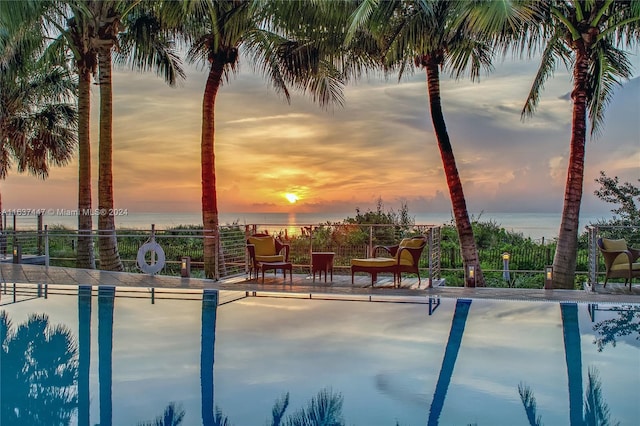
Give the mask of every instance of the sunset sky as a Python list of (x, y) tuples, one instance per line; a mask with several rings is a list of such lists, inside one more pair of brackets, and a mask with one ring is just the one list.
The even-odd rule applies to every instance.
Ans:
[[(219, 92), (216, 110), (216, 161), (220, 212), (353, 212), (355, 208), (373, 208), (378, 197), (390, 208), (406, 202), (411, 213), (449, 212), (451, 207), (442, 165), (429, 115), (424, 71), (403, 78), (371, 76), (346, 87), (346, 104), (323, 110), (302, 94), (295, 93), (290, 104), (274, 92), (246, 59), (240, 63), (240, 70)], [(572, 84), (564, 66), (547, 83), (536, 116), (523, 122), (519, 116), (538, 64), (535, 60), (509, 60), (496, 62), (494, 71), (475, 84), (467, 80), (454, 81), (444, 76), (441, 86), (444, 112), (470, 212), (561, 212), (570, 136), (571, 103), (568, 97)], [(201, 105), (206, 73), (197, 66), (187, 66), (187, 81), (172, 89), (154, 75), (120, 70), (114, 74), (114, 194), (116, 207), (135, 212), (200, 212), (200, 150)], [(613, 207), (599, 201), (593, 194), (600, 170), (638, 185), (640, 170), (640, 60), (634, 51), (634, 78), (618, 91), (607, 111), (604, 130), (599, 138), (587, 142), (583, 213), (607, 213)], [(77, 208), (77, 162), (66, 167), (52, 170), (48, 181), (12, 174), (1, 185), (3, 208)], [(93, 194), (97, 206), (98, 87), (93, 87), (92, 153), (94, 157)], [(293, 194), (299, 199), (293, 204), (284, 195)]]

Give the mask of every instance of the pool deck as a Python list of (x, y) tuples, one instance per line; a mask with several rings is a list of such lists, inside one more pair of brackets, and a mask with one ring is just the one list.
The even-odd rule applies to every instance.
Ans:
[(437, 296), (448, 298), (493, 299), (507, 300), (606, 303), (627, 303), (640, 304), (640, 285), (634, 285), (631, 291), (620, 283), (609, 283), (606, 288), (597, 283), (595, 291), (583, 290), (559, 290), (496, 288), (469, 288), (438, 286), (431, 288), (425, 288), (428, 282), (424, 278), (420, 289), (416, 278), (403, 278), (401, 288), (394, 288), (391, 277), (380, 276), (375, 286), (371, 287), (370, 275), (357, 275), (353, 286), (350, 275), (334, 275), (332, 282), (316, 279), (315, 284), (308, 274), (294, 274), (291, 281), (288, 275), (285, 282), (281, 274), (266, 273), (264, 285), (261, 278), (251, 280), (245, 275), (226, 278), (219, 281), (204, 279), (158, 275), (152, 276), (142, 274), (20, 264), (0, 264), (0, 274), (1, 282), (6, 285), (16, 283), (29, 284), (110, 286), (193, 290), (212, 289), (235, 291), (309, 295), (318, 298), (345, 298), (353, 297), (375, 299), (384, 298)]

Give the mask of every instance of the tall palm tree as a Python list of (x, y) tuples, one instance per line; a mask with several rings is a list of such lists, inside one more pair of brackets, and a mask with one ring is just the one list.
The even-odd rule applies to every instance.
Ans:
[(52, 1), (14, 2), (7, 8), (20, 18), (13, 21), (39, 22), (41, 30), (50, 32), (55, 39), (49, 45), (49, 52), (70, 51), (78, 78), (78, 131), (79, 159), (78, 226), (79, 230), (77, 267), (95, 268), (95, 258), (93, 253), (92, 226), (90, 127), (90, 88), (93, 79), (99, 69), (101, 101), (100, 105), (99, 186), (98, 202), (100, 214), (98, 225), (101, 237), (99, 241), (101, 268), (117, 270), (122, 269), (116, 245), (113, 210), (112, 163), (112, 131), (111, 52), (117, 47), (116, 61), (143, 70), (155, 69), (173, 84), (178, 76), (183, 76), (178, 60), (173, 52), (171, 43), (164, 40), (155, 14), (160, 3), (135, 1), (53, 0)]
[[(24, 28), (10, 28), (0, 22), (0, 26), (5, 30), (0, 35), (0, 179), (5, 179), (14, 164), (18, 172), (27, 172), (43, 179), (47, 177), (52, 165), (59, 166), (67, 164), (73, 156), (76, 144), (75, 132), (77, 115), (75, 107), (69, 103), (75, 96), (75, 82), (70, 74), (59, 61), (41, 59), (43, 46), (42, 41), (31, 32), (25, 32)], [(3, 22), (7, 17), (3, 12), (0, 18)]]
[(527, 116), (533, 114), (539, 101), (539, 95), (547, 78), (553, 74), (558, 60), (562, 60), (572, 70), (572, 125), (567, 176), (565, 186), (563, 211), (556, 250), (553, 263), (553, 288), (574, 288), (580, 208), (583, 188), (586, 134), (588, 126), (592, 136), (597, 135), (603, 124), (605, 109), (617, 85), (631, 76), (630, 52), (622, 49), (638, 44), (640, 40), (640, 0), (619, 1), (609, 0), (545, 0), (537, 3), (542, 17), (538, 28), (530, 27), (532, 37), (528, 41), (538, 42), (542, 39), (545, 43), (539, 67), (522, 113)]
[(9, 2), (0, 2), (2, 14), (7, 20), (20, 28), (28, 28), (35, 34), (42, 33), (41, 40), (52, 40), (47, 48), (46, 55), (70, 54), (73, 68), (78, 77), (77, 100), (78, 180), (78, 242), (76, 266), (80, 268), (95, 268), (92, 233), (93, 224), (92, 215), (90, 122), (90, 87), (97, 68), (97, 54), (95, 46), (96, 31), (94, 23), (87, 11), (87, 3), (80, 0), (57, 1)]
[(185, 78), (178, 59), (173, 50), (173, 44), (164, 37), (164, 32), (160, 32), (161, 22), (157, 14), (159, 3), (134, 2), (122, 0), (88, 2), (97, 26), (97, 35), (96, 46), (98, 62), (100, 93), (100, 113), (98, 199), (99, 218), (98, 219), (100, 263), (101, 269), (118, 271), (123, 269), (118, 250), (115, 228), (112, 161), (113, 145), (112, 52), (117, 49), (120, 63), (127, 62), (133, 66), (145, 70), (156, 69), (170, 85), (174, 85), (178, 78)]
[[(168, 2), (169, 7), (174, 7), (173, 15), (189, 48), (188, 61), (207, 64), (208, 75), (203, 94), (201, 142), (202, 211), (204, 234), (204, 254), (205, 274), (208, 279), (216, 277), (215, 265), (216, 249), (219, 238), (218, 228), (219, 216), (215, 166), (215, 108), (218, 91), (236, 69), (243, 54), (251, 58), (255, 68), (268, 77), (275, 89), (289, 99), (288, 83), (314, 93), (314, 99), (323, 104), (341, 101), (341, 83), (338, 75), (331, 63), (321, 61), (321, 52), (307, 45), (285, 37), (283, 33), (268, 29), (271, 21), (268, 13), (277, 13), (276, 5), (285, 6), (287, 2), (272, 2), (227, 0), (223, 1), (201, 0), (189, 2)], [(307, 5), (297, 2), (288, 2), (294, 4), (285, 11), (302, 15)]]
[(440, 70), (447, 69), (453, 77), (460, 78), (468, 69), (472, 79), (477, 79), (482, 67), (489, 68), (491, 63), (491, 44), (488, 37), (480, 38), (481, 32), (470, 31), (473, 27), (459, 19), (469, 6), (474, 6), (469, 2), (444, 0), (434, 1), (392, 1), (364, 0), (353, 15), (350, 34), (358, 28), (367, 28), (375, 34), (385, 52), (383, 60), (387, 70), (398, 70), (400, 79), (406, 70), (417, 68), (425, 71), (431, 119), (439, 148), (452, 204), (465, 270), (471, 266), (475, 268), (475, 280), (465, 279), (465, 286), (484, 286), (484, 281), (462, 184), (443, 114), (440, 90)]

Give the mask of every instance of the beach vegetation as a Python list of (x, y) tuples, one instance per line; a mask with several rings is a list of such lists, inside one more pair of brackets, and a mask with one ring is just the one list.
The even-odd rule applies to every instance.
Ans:
[(610, 212), (614, 214), (612, 218), (599, 220), (593, 224), (607, 229), (607, 238), (622, 238), (627, 240), (631, 246), (638, 247), (640, 243), (640, 187), (628, 182), (620, 183), (618, 176), (612, 177), (607, 176), (605, 172), (601, 171), (599, 176), (595, 181), (600, 184), (600, 188), (594, 192), (597, 197), (606, 202), (615, 206)]

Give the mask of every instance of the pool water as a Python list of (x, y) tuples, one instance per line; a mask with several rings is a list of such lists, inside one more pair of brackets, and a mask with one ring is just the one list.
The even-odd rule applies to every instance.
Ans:
[(48, 291), (45, 297), (12, 297), (0, 294), (1, 383), (0, 390), (0, 425), (148, 425), (165, 414), (175, 420), (158, 424), (213, 425), (222, 418), (237, 426), (274, 425), (272, 409), (284, 407), (281, 424), (319, 424), (312, 419), (332, 417), (336, 424), (373, 426), (382, 425), (526, 425), (536, 418), (546, 425), (578, 424), (595, 407), (607, 409), (609, 422), (633, 426), (640, 418), (640, 305), (619, 305), (453, 299), (414, 299), (393, 303), (346, 300), (325, 300), (234, 292), (137, 290), (94, 288)]

